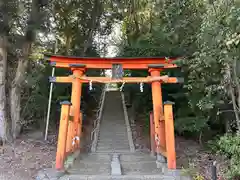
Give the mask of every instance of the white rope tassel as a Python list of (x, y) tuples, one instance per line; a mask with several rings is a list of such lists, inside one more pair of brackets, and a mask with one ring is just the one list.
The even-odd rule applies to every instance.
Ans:
[(160, 144), (160, 139), (159, 139), (157, 134), (155, 134), (155, 142), (156, 140), (158, 147)]
[(143, 92), (144, 91), (143, 88), (144, 85), (141, 81), (140, 86), (140, 92)]
[(72, 146), (73, 146), (77, 143), (75, 142), (80, 140), (81, 139), (77, 136), (75, 136), (72, 141)]
[(120, 91), (122, 91), (124, 87), (125, 83), (124, 81), (120, 88)]
[(89, 89), (91, 92), (93, 88), (92, 87), (92, 79), (89, 83)]

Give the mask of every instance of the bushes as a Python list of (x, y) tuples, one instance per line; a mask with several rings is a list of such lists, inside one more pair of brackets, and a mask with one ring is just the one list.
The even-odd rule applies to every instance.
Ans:
[(193, 117), (189, 117), (185, 116), (187, 117), (180, 117), (176, 118), (175, 125), (175, 129), (178, 134), (183, 135), (187, 135), (187, 134), (191, 136), (200, 136), (203, 130), (207, 128), (208, 128), (207, 121), (208, 120), (204, 117), (197, 116)]
[(218, 140), (217, 141), (214, 148), (218, 151), (217, 152), (222, 154), (223, 155), (227, 156), (230, 160), (230, 166), (226, 174), (229, 179), (239, 179), (240, 177), (240, 136), (238, 135), (227, 134), (223, 136)]

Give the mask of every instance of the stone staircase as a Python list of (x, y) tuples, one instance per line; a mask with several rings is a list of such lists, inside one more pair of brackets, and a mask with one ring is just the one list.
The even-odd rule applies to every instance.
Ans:
[(115, 152), (130, 151), (128, 135), (127, 134), (127, 130), (124, 118), (123, 107), (122, 102), (122, 98), (120, 93), (116, 91), (111, 91), (106, 93), (105, 105), (102, 120), (100, 126), (100, 132), (98, 137), (97, 148), (97, 152)]
[(100, 130), (98, 136), (97, 146), (96, 151), (88, 154), (81, 154), (79, 158), (75, 162), (72, 168), (69, 169), (67, 175), (61, 177), (60, 180), (108, 180), (121, 180), (139, 180), (143, 179), (162, 180), (186, 180), (187, 178), (179, 176), (178, 171), (173, 172), (166, 170), (164, 164), (161, 168), (157, 168), (155, 157), (151, 157), (150, 154), (139, 152), (133, 152), (133, 148), (131, 149), (132, 138), (131, 134), (129, 125), (127, 121), (122, 99), (121, 93), (118, 91), (111, 91), (106, 93), (105, 105), (104, 107), (103, 114), (100, 125)]

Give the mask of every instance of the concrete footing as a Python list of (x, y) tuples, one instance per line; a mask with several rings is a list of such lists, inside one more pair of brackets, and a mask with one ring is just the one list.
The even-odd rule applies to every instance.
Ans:
[(117, 154), (113, 154), (111, 164), (111, 175), (122, 175), (121, 166), (119, 158), (119, 155)]
[(186, 176), (183, 176), (181, 172), (181, 170), (168, 169), (167, 166), (164, 172), (164, 175), (167, 176), (174, 178), (176, 180), (191, 180), (191, 178)]
[(76, 150), (75, 152), (68, 156), (66, 161), (65, 162), (64, 166), (66, 170), (71, 168), (73, 165), (75, 160), (79, 157), (80, 153), (80, 150)]
[(161, 162), (162, 163), (167, 163), (167, 162), (166, 158), (162, 155), (161, 154), (157, 154), (156, 158), (157, 156), (157, 161)]
[(53, 169), (54, 168), (48, 168), (50, 169), (45, 169), (38, 172), (36, 178), (36, 180), (57, 180), (66, 174), (66, 172), (65, 171), (61, 171)]

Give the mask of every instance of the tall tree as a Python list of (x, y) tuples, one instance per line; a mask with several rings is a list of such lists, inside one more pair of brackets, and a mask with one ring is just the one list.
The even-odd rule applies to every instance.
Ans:
[(9, 122), (7, 114), (7, 98), (6, 94), (7, 74), (7, 58), (8, 52), (7, 54), (8, 46), (8, 38), (11, 25), (12, 21), (13, 18), (16, 13), (17, 3), (17, 1), (13, 0), (2, 0), (4, 1), (0, 1), (0, 141), (6, 141), (11, 139), (10, 132), (9, 133), (11, 123)]
[(29, 62), (29, 54), (30, 56), (32, 46), (35, 40), (36, 32), (40, 24), (39, 20), (42, 14), (40, 12), (41, 8), (46, 5), (46, 1), (32, 0), (30, 13), (29, 18), (27, 22), (26, 33), (25, 31), (24, 39), (22, 43), (22, 47), (20, 53), (18, 53), (17, 69), (16, 70), (15, 76), (12, 83), (11, 82), (10, 101), (10, 111), (12, 123), (12, 134), (14, 139), (17, 137), (20, 132), (21, 126), (21, 118), (20, 114), (21, 110), (21, 100), (22, 84), (23, 84)]

